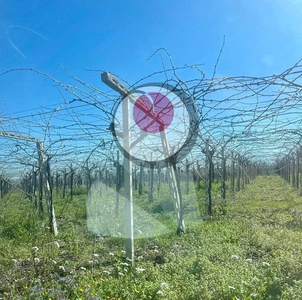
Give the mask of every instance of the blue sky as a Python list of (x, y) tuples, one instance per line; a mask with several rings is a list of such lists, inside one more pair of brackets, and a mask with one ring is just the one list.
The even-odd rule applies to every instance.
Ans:
[[(47, 73), (64, 82), (72, 82), (58, 65), (62, 65), (85, 81), (105, 91), (109, 89), (101, 83), (99, 74), (85, 71), (84, 69), (98, 69), (110, 71), (133, 83), (142, 77), (163, 68), (158, 54), (148, 61), (149, 56), (158, 48), (164, 47), (171, 53), (175, 66), (187, 64), (201, 64), (207, 76), (210, 77), (225, 35), (225, 47), (221, 57), (216, 76), (252, 75), (259, 76), (281, 72), (292, 65), (302, 57), (302, 2), (297, 0), (219, 1), (119, 1), (30, 1), (0, 0), (0, 73), (15, 68), (34, 68)], [(50, 82), (30, 72), (17, 72), (0, 77), (0, 111), (5, 115), (56, 103), (60, 103), (62, 99)]]

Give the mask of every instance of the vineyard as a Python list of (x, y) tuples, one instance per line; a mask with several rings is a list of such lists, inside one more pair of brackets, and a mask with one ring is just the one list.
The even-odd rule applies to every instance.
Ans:
[[(64, 83), (48, 74), (32, 69), (16, 69), (0, 74), (0, 81), (9, 76), (21, 76), (28, 71), (59, 91), (58, 105), (42, 107), (13, 116), (2, 114), (0, 126), (0, 299), (290, 299), (302, 299), (302, 255), (301, 240), (302, 204), (301, 88), (302, 66), (300, 62), (278, 75), (251, 77), (243, 76), (216, 78), (214, 73), (210, 79), (196, 66), (174, 67), (149, 75), (134, 84), (124, 83), (130, 91), (139, 85), (150, 82), (164, 82), (183, 92), (194, 104), (198, 125), (194, 130), (194, 143), (186, 157), (165, 166), (159, 163), (133, 163), (130, 171), (125, 168), (126, 157), (117, 145), (112, 126), (115, 112), (123, 97), (114, 91), (104, 92), (65, 70), (73, 83)], [(133, 223), (134, 255), (129, 258), (127, 244), (127, 213), (126, 206), (129, 186), (133, 195)], [(171, 188), (171, 175), (175, 173), (175, 185)], [(173, 201), (176, 192), (179, 200), (178, 207)], [(100, 70), (89, 70), (96, 76), (100, 76)]]

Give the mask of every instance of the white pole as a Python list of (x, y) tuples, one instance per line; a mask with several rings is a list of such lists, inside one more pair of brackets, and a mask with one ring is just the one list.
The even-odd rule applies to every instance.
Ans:
[[(134, 244), (133, 221), (133, 207), (132, 184), (132, 166), (131, 157), (128, 157), (128, 155), (124, 155), (124, 176), (125, 198), (125, 225), (126, 247), (126, 257), (130, 260), (132, 265), (134, 261)], [(130, 121), (129, 114), (130, 106), (129, 99), (126, 97), (123, 101), (122, 105), (123, 117), (123, 143), (124, 149), (130, 149), (131, 142), (130, 129)]]
[[(132, 164), (131, 159), (125, 152), (124, 157), (124, 175), (125, 197), (125, 230), (126, 244), (125, 242), (126, 250), (126, 256), (131, 262), (132, 267), (134, 263), (134, 249), (133, 208), (132, 181)], [(129, 98), (130, 92), (113, 77), (110, 73), (105, 72), (101, 74), (102, 81), (110, 87), (120, 93), (124, 99), (122, 104), (123, 124), (123, 145), (124, 149), (130, 149), (131, 142), (130, 129), (130, 114), (129, 116), (130, 105)]]
[[(127, 101), (124, 100), (122, 110), (123, 108), (123, 116), (124, 118), (126, 113), (128, 122), (127, 124), (123, 118), (123, 129), (124, 149), (127, 145), (126, 149), (130, 149), (130, 133), (127, 134), (127, 138), (125, 140), (125, 128), (128, 128), (128, 133), (129, 131), (129, 122), (129, 102), (136, 103), (136, 99), (131, 95), (130, 91), (108, 72), (105, 72), (101, 74), (102, 81), (114, 90), (120, 93)], [(184, 232), (185, 228), (182, 209), (182, 205), (181, 196), (179, 188), (176, 177), (177, 175), (174, 169), (175, 165), (174, 165), (168, 160), (167, 164), (168, 172), (169, 183), (174, 205), (175, 212), (177, 217), (177, 221), (178, 225), (177, 232), (180, 233)], [(162, 146), (167, 160), (170, 156), (171, 152), (167, 136), (165, 130), (160, 132)], [(140, 109), (151, 117), (149, 109), (143, 105), (139, 105)], [(164, 122), (160, 119), (155, 121), (160, 123), (158, 125), (164, 125)], [(132, 170), (130, 175), (131, 181), (131, 188), (132, 186)], [(131, 200), (132, 198), (132, 187), (131, 189)], [(133, 229), (133, 219), (132, 221), (132, 231)], [(125, 187), (126, 185), (126, 179), (125, 181)], [(126, 190), (126, 195), (128, 195), (127, 192)], [(131, 161), (130, 164), (131, 167)], [(130, 212), (127, 213), (130, 214)]]

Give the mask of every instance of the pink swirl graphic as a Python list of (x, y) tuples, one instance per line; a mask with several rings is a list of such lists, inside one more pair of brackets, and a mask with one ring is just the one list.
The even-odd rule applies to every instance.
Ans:
[(173, 119), (174, 115), (174, 109), (172, 104), (170, 100), (164, 95), (160, 93), (154, 92), (150, 92), (139, 97), (135, 103), (133, 109), (133, 114), (134, 120), (139, 127), (144, 131), (151, 133), (157, 133), (162, 131), (166, 129), (171, 123)]

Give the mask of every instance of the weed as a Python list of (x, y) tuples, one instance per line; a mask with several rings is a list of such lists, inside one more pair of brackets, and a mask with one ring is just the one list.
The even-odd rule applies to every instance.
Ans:
[[(203, 206), (202, 189), (196, 192), (192, 184), (191, 193), (183, 196), (187, 229), (185, 235), (177, 236), (173, 230), (175, 223), (173, 212), (169, 206), (168, 186), (161, 184), (162, 193), (154, 193), (154, 202), (149, 204), (146, 196), (136, 195), (136, 204), (166, 226), (170, 231), (160, 236), (138, 239), (135, 243), (135, 266), (131, 267), (125, 256), (123, 238), (113, 237), (105, 237), (89, 232), (87, 228), (85, 197), (80, 189), (72, 201), (58, 197), (55, 201), (58, 217), (59, 235), (54, 237), (45, 223), (33, 209), (31, 203), (20, 194), (11, 196), (9, 200), (0, 202), (0, 288), (0, 298), (9, 299), (176, 299), (280, 299), (284, 300), (301, 299), (302, 289), (302, 265), (300, 212), (302, 208), (301, 199), (297, 192), (275, 176), (258, 178), (233, 197), (229, 196), (226, 203), (219, 203), (219, 183), (214, 184), (214, 202), (213, 217), (201, 219), (196, 209)], [(204, 213), (203, 207), (199, 212)]]

